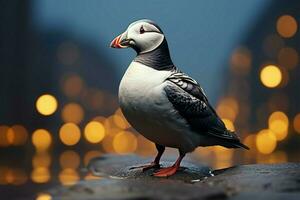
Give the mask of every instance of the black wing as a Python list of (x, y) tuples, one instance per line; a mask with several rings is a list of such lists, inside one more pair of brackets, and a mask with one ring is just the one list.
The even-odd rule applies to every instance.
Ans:
[(217, 114), (213, 108), (209, 103), (207, 98), (203, 90), (200, 86), (196, 81), (180, 71), (176, 71), (170, 76), (165, 80), (169, 82), (164, 89), (169, 100), (182, 117), (184, 117), (189, 124), (192, 130), (200, 134), (205, 134), (225, 142), (227, 147), (242, 147), (247, 148), (246, 146), (240, 143), (239, 139), (234, 132), (227, 130), (223, 121), (219, 118)]

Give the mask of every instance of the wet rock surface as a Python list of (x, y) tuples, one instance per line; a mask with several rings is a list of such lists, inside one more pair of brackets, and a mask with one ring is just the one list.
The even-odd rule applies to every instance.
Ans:
[[(300, 199), (300, 164), (296, 163), (291, 163), (268, 165), (261, 164), (237, 166), (225, 169), (213, 171), (208, 167), (189, 161), (183, 161), (181, 170), (175, 175), (168, 178), (159, 178), (151, 176), (153, 169), (143, 173), (140, 169), (130, 170), (130, 167), (147, 163), (151, 161), (151, 158), (147, 159), (134, 156), (115, 156), (109, 155), (102, 157), (96, 158), (91, 161), (88, 168), (94, 175), (102, 177), (98, 180), (82, 181), (75, 185), (68, 187), (58, 187), (52, 188), (49, 192), (53, 195), (53, 199), (88, 199), (92, 200), (97, 199), (130, 199), (150, 199), (188, 199), (207, 199), (211, 200), (218, 199), (291, 199)], [(161, 163), (166, 166), (171, 165), (174, 159), (167, 160)]]
[[(96, 176), (116, 178), (129, 179), (156, 180), (160, 179), (162, 178), (153, 177), (152, 175), (155, 170), (154, 169), (148, 170), (144, 172), (140, 169), (130, 169), (130, 168), (139, 166), (150, 163), (153, 158), (149, 158), (147, 159), (132, 155), (126, 156), (118, 156), (109, 155), (93, 159), (89, 164), (88, 169)], [(212, 176), (211, 171), (213, 170), (206, 166), (193, 162), (189, 160), (184, 160), (181, 165), (180, 170), (174, 175), (168, 178), (172, 180), (178, 180), (186, 182), (190, 182)], [(161, 161), (162, 168), (163, 167), (171, 166), (177, 158), (173, 158), (168, 158)]]

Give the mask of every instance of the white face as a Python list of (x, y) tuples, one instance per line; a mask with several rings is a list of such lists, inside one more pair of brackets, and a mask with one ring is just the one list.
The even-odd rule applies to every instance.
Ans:
[(144, 53), (149, 52), (155, 49), (162, 43), (164, 39), (164, 35), (163, 34), (157, 27), (150, 23), (144, 20), (139, 20), (141, 21), (134, 22), (130, 24), (126, 31), (122, 34), (121, 39), (125, 39), (130, 41), (130, 45), (139, 50), (141, 52), (139, 53)]

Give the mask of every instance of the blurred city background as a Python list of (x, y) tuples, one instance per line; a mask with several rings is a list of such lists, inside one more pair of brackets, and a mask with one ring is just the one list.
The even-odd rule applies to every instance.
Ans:
[[(218, 146), (206, 148), (199, 148), (187, 157), (218, 169), (238, 164), (261, 163), (276, 163), (294, 161), (300, 161), (299, 147), (300, 143), (300, 78), (299, 54), (300, 48), (300, 37), (298, 29), (300, 17), (300, 2), (295, 0), (288, 1), (280, 0), (223, 1), (211, 0), (180, 2), (170, 1), (144, 1), (132, 0), (122, 4), (118, 1), (48, 0), (8, 1), (0, 0), (0, 7), (0, 191), (8, 192), (12, 195), (33, 194), (37, 200), (49, 200), (49, 194), (43, 193), (43, 189), (55, 184), (71, 185), (80, 180), (97, 178), (82, 172), (92, 158), (108, 153), (125, 154), (134, 153), (143, 156), (154, 156), (156, 152), (154, 145), (140, 135), (127, 123), (118, 107), (117, 93), (120, 80), (127, 67), (136, 54), (133, 50), (118, 50), (109, 48), (110, 41), (127, 28), (128, 24), (138, 19), (148, 18), (157, 22), (163, 30), (167, 38), (174, 63), (180, 68), (199, 82), (228, 128), (236, 131), (244, 143), (251, 147), (250, 151), (226, 149)], [(167, 154), (178, 154), (174, 150), (168, 149)]]

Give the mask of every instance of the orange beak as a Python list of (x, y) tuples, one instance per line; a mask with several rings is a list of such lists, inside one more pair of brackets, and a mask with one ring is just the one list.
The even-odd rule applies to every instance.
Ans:
[(113, 40), (110, 44), (110, 47), (115, 48), (124, 48), (120, 45), (120, 41), (122, 34), (118, 36), (114, 39)]

